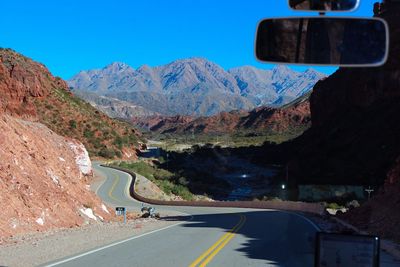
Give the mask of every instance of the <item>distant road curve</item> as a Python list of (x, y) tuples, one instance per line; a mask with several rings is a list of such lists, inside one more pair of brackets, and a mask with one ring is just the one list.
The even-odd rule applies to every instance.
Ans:
[[(200, 206), (183, 206), (179, 202), (179, 206), (155, 205), (156, 209), (161, 212), (172, 210), (180, 212), (183, 216), (167, 217), (162, 219), (177, 221), (175, 225), (139, 236), (133, 236), (128, 239), (50, 263), (45, 266), (146, 266), (150, 267), (165, 266), (291, 266), (313, 266), (314, 245), (313, 238), (318, 227), (305, 217), (291, 212), (266, 209), (243, 208), (216, 206), (212, 207)], [(96, 163), (94, 169), (106, 177), (105, 181), (97, 190), (97, 194), (108, 204), (114, 206), (124, 206), (131, 210), (138, 210), (142, 204), (130, 196), (132, 176), (126, 172), (102, 166)]]

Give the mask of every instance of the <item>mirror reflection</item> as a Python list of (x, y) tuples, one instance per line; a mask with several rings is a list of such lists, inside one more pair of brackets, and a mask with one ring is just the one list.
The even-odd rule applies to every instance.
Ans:
[(324, 11), (350, 11), (355, 9), (358, 5), (358, 0), (289, 0), (289, 5), (292, 9), (299, 10)]
[(301, 18), (269, 19), (262, 21), (259, 25), (256, 42), (256, 55), (259, 60), (263, 61), (285, 63), (298, 63), (313, 64), (336, 65), (378, 65), (383, 64), (387, 54), (387, 40), (386, 23), (379, 19), (328, 18), (318, 17), (311, 18)]

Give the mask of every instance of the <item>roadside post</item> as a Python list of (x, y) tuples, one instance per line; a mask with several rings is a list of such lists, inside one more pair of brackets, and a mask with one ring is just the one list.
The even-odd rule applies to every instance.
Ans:
[(368, 199), (370, 199), (371, 195), (371, 194), (374, 190), (375, 189), (371, 189), (370, 185), (367, 189), (364, 190), (368, 193)]
[(126, 208), (124, 207), (117, 207), (115, 208), (116, 212), (116, 215), (119, 216), (123, 215), (124, 217), (124, 224), (126, 224)]

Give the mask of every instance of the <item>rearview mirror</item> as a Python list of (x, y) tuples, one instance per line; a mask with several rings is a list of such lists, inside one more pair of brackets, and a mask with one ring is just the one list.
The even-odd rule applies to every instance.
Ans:
[(359, 0), (289, 0), (289, 5), (292, 9), (306, 11), (304, 10), (313, 11), (318, 11), (322, 12), (331, 11), (351, 11), (355, 10), (358, 6), (359, 4)]
[(379, 18), (363, 19), (356, 18), (318, 17), (309, 17), (307, 18), (282, 18), (266, 19), (260, 22), (258, 26), (256, 38), (256, 56), (260, 61), (274, 63), (283, 63), (321, 65), (352, 66), (379, 66), (385, 63), (388, 55), (388, 27), (385, 21)]

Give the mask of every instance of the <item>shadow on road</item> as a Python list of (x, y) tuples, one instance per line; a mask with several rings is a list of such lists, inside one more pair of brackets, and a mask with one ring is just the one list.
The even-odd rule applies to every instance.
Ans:
[[(193, 217), (187, 216), (175, 216), (162, 218), (163, 220), (172, 221), (187, 221), (181, 227), (222, 229), (226, 233), (240, 221), (240, 213), (246, 217), (246, 223), (238, 230), (235, 238), (232, 242), (236, 239), (241, 242), (236, 246), (236, 251), (248, 258), (262, 260), (266, 263), (282, 266), (312, 266), (314, 258), (314, 238), (316, 231), (315, 227), (303, 218), (291, 213), (275, 211), (251, 211), (239, 213), (223, 213), (195, 215)], [(222, 235), (216, 236), (216, 240)]]

